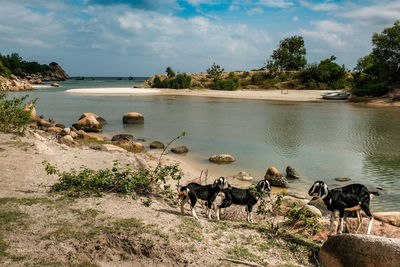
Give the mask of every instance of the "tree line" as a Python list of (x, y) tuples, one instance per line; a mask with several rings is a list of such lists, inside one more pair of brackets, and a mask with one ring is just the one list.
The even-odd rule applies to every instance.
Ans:
[(11, 74), (19, 75), (28, 74), (40, 74), (43, 76), (45, 76), (51, 65), (58, 65), (57, 63), (53, 62), (48, 65), (46, 64), (40, 64), (35, 61), (26, 61), (17, 53), (13, 53), (9, 55), (2, 55), (0, 52), (0, 75), (4, 77), (9, 78)]

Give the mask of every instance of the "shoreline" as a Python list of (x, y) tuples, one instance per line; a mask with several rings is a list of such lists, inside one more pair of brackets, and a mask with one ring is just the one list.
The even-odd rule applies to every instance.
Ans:
[(229, 91), (205, 89), (176, 89), (154, 88), (127, 88), (98, 88), (94, 89), (88, 88), (66, 90), (65, 92), (71, 94), (113, 96), (128, 96), (141, 95), (164, 96), (185, 96), (202, 97), (219, 98), (236, 99), (259, 100), (274, 101), (297, 102), (326, 103), (347, 103), (359, 105), (365, 105), (375, 107), (400, 107), (400, 101), (392, 101), (388, 98), (379, 98), (370, 100), (366, 102), (352, 102), (340, 100), (328, 100), (322, 99), (322, 95), (329, 92), (333, 92), (335, 90), (282, 90), (276, 89), (272, 90), (243, 90)]

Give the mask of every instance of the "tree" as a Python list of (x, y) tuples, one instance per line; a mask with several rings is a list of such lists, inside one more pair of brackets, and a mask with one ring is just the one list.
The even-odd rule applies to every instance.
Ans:
[(224, 68), (222, 68), (214, 62), (212, 66), (206, 70), (208, 74), (210, 77), (215, 79), (220, 77), (223, 72), (224, 72)]
[(304, 42), (303, 37), (299, 36), (294, 36), (281, 40), (278, 49), (274, 50), (272, 54), (266, 64), (266, 68), (271, 71), (294, 70), (299, 70), (303, 68), (307, 63), (305, 58), (306, 50), (304, 46)]
[(166, 69), (167, 77), (170, 78), (174, 77), (175, 76), (175, 72), (173, 71), (171, 67), (168, 66)]

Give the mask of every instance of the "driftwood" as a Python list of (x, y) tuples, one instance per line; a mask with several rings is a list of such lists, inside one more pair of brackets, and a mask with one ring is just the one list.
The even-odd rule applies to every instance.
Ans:
[(237, 260), (226, 258), (221, 258), (218, 260), (222, 261), (226, 261), (238, 264), (240, 264), (253, 267), (263, 267), (265, 266), (255, 263), (249, 262)]

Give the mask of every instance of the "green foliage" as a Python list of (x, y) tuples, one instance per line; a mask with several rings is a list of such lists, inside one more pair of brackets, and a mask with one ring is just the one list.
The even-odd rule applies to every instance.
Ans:
[(304, 46), (304, 42), (303, 37), (299, 36), (293, 36), (280, 41), (279, 47), (275, 50), (273, 52), (266, 64), (266, 68), (271, 71), (294, 70), (299, 70), (303, 68), (307, 63), (305, 58), (306, 50)]
[(250, 83), (250, 84), (259, 86), (266, 89), (271, 87), (275, 85), (278, 81), (274, 78), (276, 78), (276, 73), (271, 71), (267, 72), (263, 71), (264, 72), (259, 72), (255, 73), (251, 76)]
[(236, 90), (239, 88), (240, 84), (240, 82), (239, 77), (232, 72), (231, 72), (228, 77), (227, 79), (215, 78), (214, 79), (213, 89), (218, 90)]
[(130, 169), (128, 164), (123, 168), (119, 167), (119, 162), (115, 161), (113, 169), (101, 169), (96, 171), (82, 166), (80, 170), (70, 169), (72, 170), (62, 172), (44, 160), (45, 169), (48, 175), (56, 174), (58, 177), (58, 182), (52, 186), (52, 190), (58, 192), (66, 192), (69, 194), (77, 196), (82, 195), (93, 195), (101, 196), (101, 192), (113, 192), (123, 194), (137, 193), (140, 194), (148, 194), (153, 193), (157, 190), (160, 183), (165, 183), (167, 177), (177, 181), (182, 178), (182, 172), (177, 165), (161, 166), (153, 170), (142, 168), (134, 170)]
[(210, 77), (216, 79), (214, 78), (219, 78), (224, 71), (224, 68), (222, 68), (214, 62), (212, 66), (206, 70), (206, 71)]
[(372, 37), (373, 49), (372, 53), (358, 60), (355, 70), (356, 72), (353, 77), (353, 93), (357, 96), (380, 96), (386, 94), (388, 91), (390, 86), (400, 84), (400, 21), (397, 19), (392, 27), (386, 28), (380, 33), (382, 34), (374, 33)]
[[(19, 134), (24, 135), (27, 125), (30, 121), (31, 110), (24, 110), (24, 106), (25, 106), (24, 102), (30, 95), (26, 95), (22, 97), (14, 97), (11, 99), (7, 98), (7, 91), (0, 91), (0, 131), (9, 133), (14, 132)], [(30, 103), (36, 104), (37, 98)]]
[(2, 76), (8, 78), (10, 77), (11, 72), (8, 68), (4, 66), (2, 62), (0, 60), (0, 76)]
[(344, 66), (341, 66), (334, 62), (333, 61), (337, 59), (334, 55), (329, 58), (321, 61), (318, 65), (314, 64), (309, 65), (303, 70), (299, 72), (296, 76), (304, 86), (305, 85), (310, 88), (319, 89), (339, 89), (345, 87), (346, 74), (346, 70)]
[(166, 69), (167, 77), (170, 78), (174, 77), (175, 76), (175, 72), (173, 71), (171, 67), (168, 66)]
[(302, 222), (304, 227), (310, 230), (312, 233), (314, 235), (323, 228), (322, 224), (319, 221), (319, 220), (318, 216), (314, 214), (307, 209), (303, 209), (298, 207), (296, 203), (292, 203), (290, 209), (286, 212), (287, 217), (286, 224), (289, 225), (293, 225), (299, 222)]
[[(43, 75), (44, 76), (49, 69), (50, 71), (50, 69), (49, 65), (43, 64), (38, 64), (40, 63), (34, 61), (32, 62), (24, 61), (21, 56), (17, 53), (13, 53), (10, 55), (4, 55), (4, 56), (0, 54), (0, 61), (10, 72), (14, 74), (19, 75), (23, 73), (30, 74), (35, 74), (39, 73)], [(0, 70), (0, 75), (2, 75), (1, 72)], [(52, 62), (53, 63), (57, 64), (58, 63)]]
[(191, 83), (192, 77), (189, 75), (185, 73), (181, 74), (177, 74), (176, 76), (170, 78), (166, 78), (162, 80), (158, 75), (154, 79), (152, 87), (155, 88), (167, 88), (180, 89), (189, 88)]

